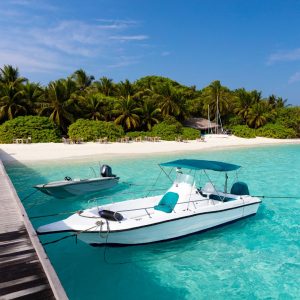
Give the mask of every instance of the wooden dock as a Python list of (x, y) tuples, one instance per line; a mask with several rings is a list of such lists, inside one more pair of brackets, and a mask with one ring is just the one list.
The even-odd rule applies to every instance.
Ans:
[(0, 160), (0, 299), (53, 299), (64, 300), (68, 298), (41, 244), (21, 202)]

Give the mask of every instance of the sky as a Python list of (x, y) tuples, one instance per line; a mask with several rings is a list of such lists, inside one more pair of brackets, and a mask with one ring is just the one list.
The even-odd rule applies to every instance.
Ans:
[(195, 85), (199, 90), (216, 80), (220, 80), (222, 84), (232, 89), (244, 87), (248, 90), (258, 89), (265, 97), (274, 94), (288, 100), (289, 104), (300, 105), (300, 0), (294, 0), (179, 0), (63, 0), (0, 0), (0, 68), (8, 64), (18, 67), (21, 75), (33, 81), (46, 85), (52, 80), (66, 77), (81, 68), (97, 79), (103, 76), (111, 78), (116, 82), (127, 79), (134, 81), (144, 76), (151, 75), (165, 76), (187, 86)]

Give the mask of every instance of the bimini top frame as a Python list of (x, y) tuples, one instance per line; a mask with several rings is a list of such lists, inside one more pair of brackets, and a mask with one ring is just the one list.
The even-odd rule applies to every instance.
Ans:
[(160, 166), (167, 167), (185, 168), (189, 169), (198, 170), (210, 170), (222, 172), (226, 172), (231, 171), (238, 170), (241, 166), (236, 165), (217, 161), (199, 160), (193, 159), (180, 159), (178, 160), (172, 161), (164, 163), (159, 164)]

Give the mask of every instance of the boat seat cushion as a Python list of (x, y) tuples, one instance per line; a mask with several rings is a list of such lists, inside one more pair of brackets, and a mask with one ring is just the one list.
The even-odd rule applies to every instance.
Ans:
[(167, 213), (171, 213), (176, 205), (179, 198), (179, 196), (177, 193), (171, 192), (167, 192), (162, 198), (159, 203), (158, 205), (154, 206), (155, 211), (156, 210), (159, 210)]

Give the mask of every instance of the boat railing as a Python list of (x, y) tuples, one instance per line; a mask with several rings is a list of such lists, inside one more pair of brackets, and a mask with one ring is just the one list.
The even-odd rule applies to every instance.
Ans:
[[(154, 206), (147, 206), (149, 207), (145, 207), (129, 209), (115, 211), (115, 214), (118, 213), (130, 212), (137, 211), (145, 210), (146, 214), (150, 217), (148, 218), (152, 218), (150, 213), (149, 212), (150, 209), (155, 209)], [(195, 209), (197, 208), (195, 204), (198, 202), (207, 201), (211, 199), (204, 198), (206, 199), (201, 199), (186, 201), (177, 203), (175, 207), (176, 209), (176, 206), (184, 204), (188, 204), (192, 203), (194, 205)], [(175, 212), (175, 210), (174, 208), (172, 212)], [(188, 208), (187, 208), (188, 210), (190, 209)]]

